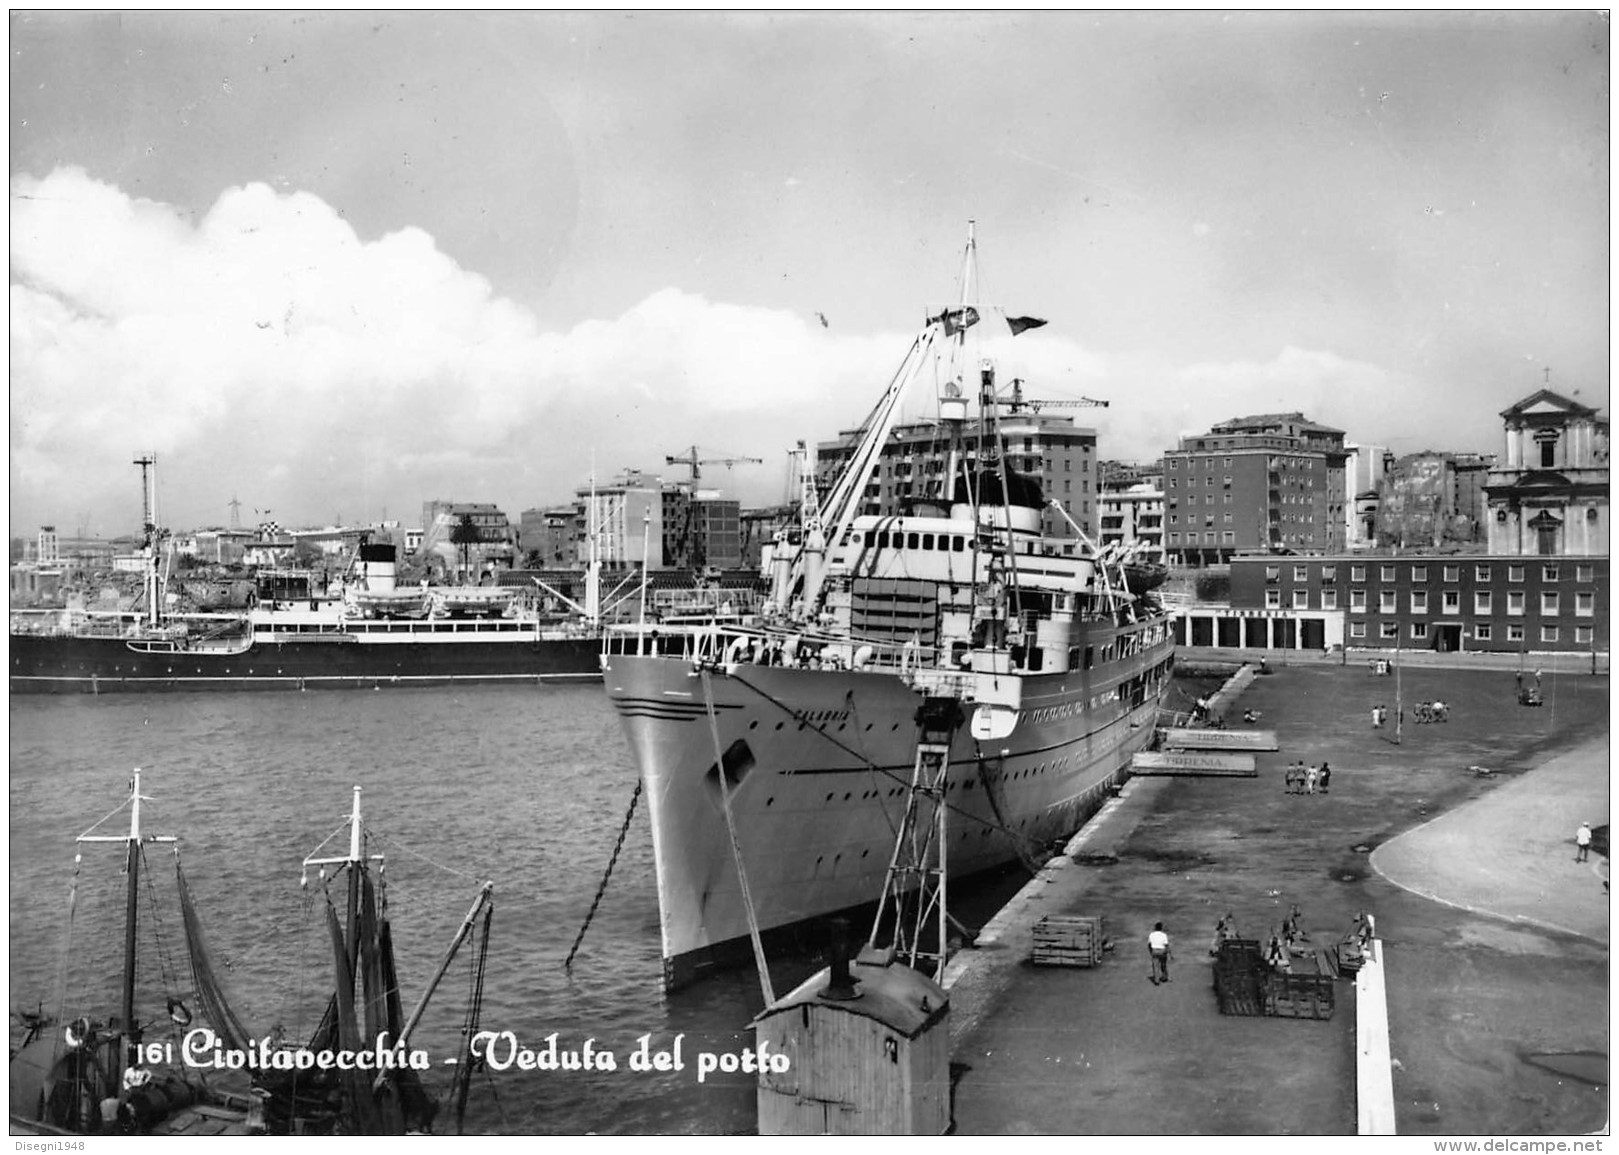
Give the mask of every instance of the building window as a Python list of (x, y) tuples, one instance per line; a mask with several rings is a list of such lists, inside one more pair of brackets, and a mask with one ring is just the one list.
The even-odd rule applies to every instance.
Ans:
[(1554, 564), (1545, 564), (1543, 568), (1542, 580), (1547, 583), (1556, 583), (1559, 579), (1559, 567)]
[(1397, 593), (1393, 590), (1380, 590), (1379, 612), (1389, 614), (1397, 612)]
[(1594, 593), (1590, 591), (1576, 591), (1575, 596), (1575, 616), (1580, 617), (1590, 617), (1594, 615)]
[(1366, 579), (1366, 566), (1362, 565), (1352, 565), (1350, 571), (1350, 580), (1353, 582), (1364, 582)]
[(1349, 635), (1351, 638), (1364, 639), (1366, 635), (1366, 624), (1362, 621), (1356, 621), (1349, 624)]
[(1443, 580), (1448, 583), (1458, 582), (1460, 579), (1460, 566), (1447, 564), (1443, 568)]
[(1557, 642), (1559, 639), (1559, 627), (1555, 625), (1542, 625), (1540, 632), (1540, 640), (1543, 642)]
[(1593, 640), (1593, 629), (1589, 626), (1576, 626), (1575, 631), (1575, 642), (1578, 644), (1590, 644)]
[(1492, 579), (1492, 570), (1490, 566), (1483, 564), (1475, 565), (1475, 581), (1481, 583), (1489, 583)]
[(1576, 563), (1576, 580), (1580, 582), (1589, 582), (1594, 581), (1594, 565), (1589, 563)]
[(1460, 614), (1461, 599), (1459, 589), (1444, 589), (1442, 593), (1442, 612), (1446, 614)]
[(1308, 579), (1308, 567), (1304, 565), (1295, 565), (1293, 568), (1293, 582), (1306, 582)]
[(1305, 589), (1297, 589), (1293, 591), (1293, 609), (1307, 609), (1309, 602), (1309, 591)]
[(1524, 628), (1522, 624), (1512, 623), (1507, 624), (1507, 639), (1509, 642), (1524, 641)]
[(1410, 635), (1413, 640), (1422, 640), (1428, 638), (1428, 623), (1424, 622), (1413, 622), (1411, 625)]
[(1276, 565), (1267, 565), (1265, 569), (1265, 578), (1267, 582), (1278, 581), (1280, 576), (1280, 567)]
[(1411, 573), (1411, 580), (1414, 582), (1427, 582), (1427, 566), (1423, 565), (1413, 565)]
[(1363, 588), (1352, 588), (1350, 591), (1350, 609), (1353, 611), (1359, 611), (1364, 612), (1366, 608), (1366, 590)]
[(1479, 623), (1474, 626), (1474, 635), (1476, 639), (1483, 641), (1487, 641), (1491, 640), (1493, 631), (1491, 625), (1486, 623)]
[(1540, 611), (1543, 616), (1557, 616), (1560, 611), (1560, 597), (1557, 591), (1542, 591), (1541, 596), (1541, 602)]
[(1338, 608), (1337, 603), (1337, 590), (1329, 588), (1321, 591), (1321, 608), (1324, 610), (1335, 610)]
[(1398, 623), (1390, 621), (1380, 622), (1380, 638), (1387, 640), (1397, 639), (1398, 635)]
[(1336, 565), (1330, 564), (1326, 564), (1321, 567), (1321, 578), (1324, 583), (1331, 583), (1336, 581)]
[(1492, 596), (1491, 591), (1475, 591), (1474, 614), (1488, 614), (1492, 612)]
[(1170, 458), (1169, 465), (1172, 470), (1178, 469), (1180, 462), (1178, 458)]
[(1507, 597), (1507, 613), (1511, 616), (1523, 616), (1525, 608), (1525, 595), (1523, 591), (1509, 591)]
[(1224, 542), (1234, 543), (1235, 539), (1235, 535), (1234, 531), (1223, 531), (1222, 538)]
[(1233, 494), (1227, 493), (1223, 495), (1225, 504), (1229, 505), (1233, 503)]
[(1396, 580), (1395, 573), (1396, 567), (1392, 565), (1382, 565), (1380, 568), (1380, 579), (1385, 582), (1392, 582)]
[(1414, 613), (1425, 613), (1428, 609), (1428, 596), (1427, 591), (1412, 591), (1410, 595), (1410, 611)]
[(1281, 607), (1281, 594), (1279, 589), (1272, 588), (1265, 591), (1265, 600), (1266, 608), (1276, 609)]
[(1508, 582), (1523, 582), (1525, 577), (1525, 566), (1521, 564), (1513, 564), (1508, 566)]

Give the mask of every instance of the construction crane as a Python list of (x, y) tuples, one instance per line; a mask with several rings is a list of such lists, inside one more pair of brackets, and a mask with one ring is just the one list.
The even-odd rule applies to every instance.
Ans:
[(1009, 401), (1004, 402), (1012, 413), (1017, 413), (1026, 408), (1032, 412), (1039, 413), (1042, 408), (1068, 408), (1109, 407), (1108, 400), (1096, 400), (1083, 397), (1075, 399), (1024, 399), (1022, 392), (1022, 379), (1014, 379), (1012, 383), (1012, 393)]
[(691, 470), (691, 481), (694, 486), (700, 477), (700, 466), (712, 464), (722, 464), (728, 467), (742, 463), (762, 464), (764, 460), (754, 457), (729, 455), (710, 457), (701, 457), (699, 448), (693, 444), (684, 455), (666, 455), (666, 464), (683, 464)]

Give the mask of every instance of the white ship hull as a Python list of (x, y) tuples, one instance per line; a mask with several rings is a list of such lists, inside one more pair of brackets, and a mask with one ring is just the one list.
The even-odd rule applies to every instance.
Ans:
[[(683, 986), (750, 933), (719, 790), (716, 747), (725, 754), (734, 827), (761, 932), (873, 902), (880, 896), (912, 774), (921, 694), (901, 674), (727, 663), (704, 677), (686, 657), (606, 657), (604, 682), (623, 722), (646, 788), (653, 835), (666, 985)], [(1097, 808), (1152, 732), (1155, 714), (1172, 673), (1172, 647), (1163, 618), (1117, 627), (1097, 625), (1086, 641), (1128, 655), (1092, 669), (1023, 677), (1018, 723), (1007, 737), (979, 742), (963, 724), (951, 744), (947, 828), (949, 872), (957, 877), (1015, 860), (1024, 848), (1068, 834)], [(1110, 640), (1130, 634), (1133, 641), (1109, 647)]]

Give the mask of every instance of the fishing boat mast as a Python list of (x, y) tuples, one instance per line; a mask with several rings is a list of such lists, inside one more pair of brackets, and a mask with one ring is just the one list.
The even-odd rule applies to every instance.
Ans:
[(140, 1040), (140, 1029), (135, 1016), (136, 947), (138, 927), (138, 895), (143, 842), (160, 843), (173, 843), (178, 840), (174, 836), (143, 835), (141, 828), (141, 801), (140, 787), (141, 769), (133, 769), (130, 799), (130, 831), (123, 835), (97, 835), (88, 831), (76, 840), (81, 843), (106, 842), (126, 842), (126, 873), (127, 877), (124, 963), (122, 976), (121, 1031), (124, 1041), (124, 1066), (136, 1065)]

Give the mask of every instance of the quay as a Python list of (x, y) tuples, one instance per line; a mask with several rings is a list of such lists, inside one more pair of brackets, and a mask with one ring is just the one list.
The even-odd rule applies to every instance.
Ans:
[[(1546, 670), (1544, 707), (1519, 707), (1511, 668), (1403, 668), (1404, 727), (1371, 728), (1371, 707), (1394, 704), (1393, 678), (1371, 676), (1363, 660), (1276, 664), (1217, 703), (1230, 729), (1252, 708), (1280, 749), (1255, 754), (1257, 776), (1136, 777), (951, 961), (943, 980), (951, 995), (953, 1125), (958, 1134), (1346, 1136), (1381, 1131), (1411, 1136), (1583, 1134), (1607, 1128), (1610, 1001), (1608, 861), (1602, 853), (1576, 863), (1573, 835), (1580, 822), (1608, 823), (1608, 677)], [(1220, 1015), (1209, 953), (1217, 920), (1229, 912), (1243, 938), (1266, 940), (1295, 904), (1315, 945), (1339, 942), (1362, 910), (1375, 916), (1386, 1010), (1386, 1039), (1358, 1039), (1356, 981), (1338, 979), (1334, 1014), (1326, 1020)], [(1043, 915), (1096, 916), (1110, 948), (1096, 967), (1036, 967), (1029, 961), (1034, 926)], [(1387, 1053), (1389, 1103), (1363, 1103), (1361, 1046)], [(1297, 761), (1333, 767), (1327, 794), (1287, 794), (1283, 771)], [(1173, 941), (1169, 985), (1150, 983), (1146, 934), (1161, 920)], [(1438, 698), (1451, 707), (1448, 723), (1414, 724), (1411, 705)]]

